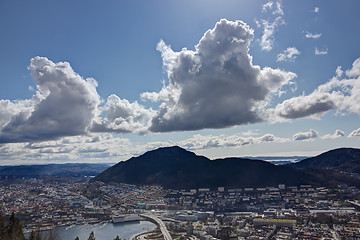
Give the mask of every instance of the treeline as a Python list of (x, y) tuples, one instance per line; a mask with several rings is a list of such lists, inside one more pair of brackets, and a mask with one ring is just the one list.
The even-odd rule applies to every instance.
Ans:
[(59, 236), (55, 230), (51, 230), (46, 232), (46, 234), (41, 234), (39, 230), (34, 230), (30, 233), (28, 238), (25, 237), (24, 232), (23, 234), (22, 226), (17, 218), (16, 218), (14, 213), (12, 213), (8, 221), (7, 222), (2, 214), (0, 214), (0, 240), (60, 240)]
[[(93, 231), (92, 231), (89, 236), (88, 240), (96, 240), (95, 236)], [(114, 240), (121, 240), (118, 235)], [(77, 238), (76, 236), (75, 240), (79, 240), (78, 236)]]
[[(18, 219), (16, 218), (14, 213), (12, 213), (8, 221), (6, 221), (4, 217), (0, 212), (0, 240), (60, 240), (59, 234), (56, 230), (52, 230), (48, 231), (44, 234), (43, 234), (38, 230), (34, 230), (30, 233), (28, 238), (25, 237), (23, 232), (22, 227)], [(88, 240), (96, 240), (94, 233), (95, 232), (91, 232), (88, 238)], [(114, 240), (121, 240), (118, 235)], [(77, 238), (76, 236), (75, 240), (79, 240), (78, 236)]]
[(9, 221), (5, 221), (5, 220), (2, 214), (0, 214), (0, 239), (3, 240), (26, 240), (26, 239), (22, 230), (22, 227), (19, 221), (15, 216), (14, 213), (12, 213), (9, 219)]

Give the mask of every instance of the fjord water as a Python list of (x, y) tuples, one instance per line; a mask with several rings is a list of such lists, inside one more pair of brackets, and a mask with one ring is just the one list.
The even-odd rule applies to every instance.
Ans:
[(154, 223), (147, 221), (141, 221), (137, 222), (121, 223), (116, 224), (110, 223), (105, 226), (106, 227), (101, 228), (101, 224), (95, 226), (90, 224), (82, 228), (81, 225), (77, 225), (67, 230), (64, 226), (57, 229), (60, 236), (60, 240), (74, 240), (78, 236), (80, 240), (87, 240), (92, 230), (95, 236), (96, 240), (110, 240), (115, 239), (117, 235), (122, 239), (130, 240), (136, 235), (140, 233), (155, 229), (157, 227)]

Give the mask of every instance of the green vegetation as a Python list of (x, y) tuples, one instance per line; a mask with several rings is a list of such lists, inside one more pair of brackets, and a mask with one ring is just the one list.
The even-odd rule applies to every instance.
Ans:
[(22, 227), (18, 219), (16, 218), (14, 213), (12, 213), (9, 219), (9, 221), (5, 221), (4, 217), (1, 213), (0, 216), (0, 240), (59, 240), (59, 235), (57, 231), (55, 230), (50, 230), (43, 234), (42, 233), (41, 235), (39, 230), (33, 230), (30, 234), (28, 239), (26, 239), (22, 230)]
[(0, 239), (3, 240), (25, 240), (25, 238), (22, 229), (21, 224), (20, 224), (18, 219), (16, 218), (14, 213), (12, 213), (8, 222), (4, 220), (4, 218), (0, 213)]
[(95, 240), (94, 232), (92, 231), (89, 236), (88, 240)]
[(92, 200), (93, 199), (97, 198), (100, 199), (104, 196), (104, 194), (100, 189), (99, 191), (99, 186), (95, 183), (91, 183), (93, 184), (89, 184), (86, 188), (82, 190), (81, 194), (87, 198)]
[(29, 239), (30, 240), (41, 240), (40, 232), (38, 231), (33, 230), (30, 234)]

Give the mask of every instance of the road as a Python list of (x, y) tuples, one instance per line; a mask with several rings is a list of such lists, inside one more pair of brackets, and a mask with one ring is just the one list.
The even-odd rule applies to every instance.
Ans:
[(156, 222), (156, 223), (160, 229), (163, 235), (165, 240), (172, 240), (172, 238), (170, 234), (162, 220), (157, 217), (158, 216), (147, 214), (139, 214), (139, 216), (146, 218), (151, 219)]

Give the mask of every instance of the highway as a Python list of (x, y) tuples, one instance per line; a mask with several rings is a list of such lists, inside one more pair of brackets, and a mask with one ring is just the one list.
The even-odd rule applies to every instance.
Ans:
[(347, 202), (351, 204), (357, 208), (360, 208), (360, 204), (358, 202), (347, 200)]
[(170, 234), (162, 220), (157, 217), (158, 216), (147, 214), (139, 214), (139, 216), (150, 219), (156, 222), (156, 223), (160, 229), (163, 235), (165, 240), (172, 240), (172, 238)]

